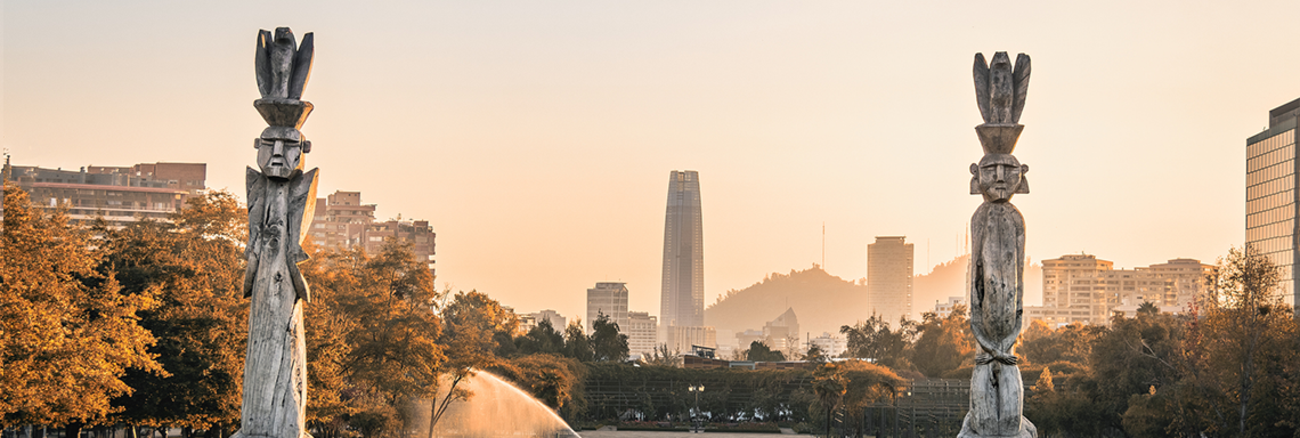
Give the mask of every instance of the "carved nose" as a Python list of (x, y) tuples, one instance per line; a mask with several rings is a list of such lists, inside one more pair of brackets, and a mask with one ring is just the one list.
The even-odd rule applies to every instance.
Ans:
[(273, 156), (283, 156), (283, 141), (277, 140), (274, 144), (272, 151)]
[[(1005, 180), (1004, 173), (1004, 166), (997, 166), (996, 171), (997, 181), (1001, 182)], [(277, 141), (277, 145), (279, 144)]]

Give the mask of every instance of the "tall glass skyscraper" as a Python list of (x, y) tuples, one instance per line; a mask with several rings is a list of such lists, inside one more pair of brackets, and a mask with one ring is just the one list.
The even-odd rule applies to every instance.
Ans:
[(1300, 98), (1269, 111), (1269, 128), (1247, 139), (1246, 184), (1246, 245), (1269, 257), (1281, 270), (1281, 280), (1279, 286), (1285, 302), (1294, 306), (1300, 299), (1300, 290), (1296, 289), (1296, 271), (1294, 267), (1298, 252), (1296, 237), (1297, 193), (1295, 134), (1300, 116)]
[(671, 171), (669, 184), (664, 235), (663, 268), (660, 324), (662, 333), (667, 334), (670, 326), (691, 327), (703, 327), (703, 251), (701, 201), (698, 175), (697, 171)]

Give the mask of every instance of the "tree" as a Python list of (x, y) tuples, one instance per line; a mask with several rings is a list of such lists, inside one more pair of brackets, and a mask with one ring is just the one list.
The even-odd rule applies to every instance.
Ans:
[(964, 360), (974, 356), (973, 337), (969, 331), (969, 321), (966, 316), (966, 305), (957, 305), (948, 316), (941, 318), (934, 312), (925, 312), (921, 323), (918, 328), (920, 334), (912, 347), (912, 361), (920, 372), (929, 377), (936, 378), (941, 377), (946, 373), (960, 367)]
[(804, 360), (816, 364), (822, 364), (828, 362), (829, 359), (822, 350), (820, 346), (816, 344), (812, 344), (805, 353), (802, 358)]
[(503, 378), (513, 382), (553, 410), (566, 413), (571, 418), (575, 414), (585, 409), (585, 401), (582, 397), (583, 383), (586, 367), (576, 360), (553, 354), (534, 354), (499, 362), (490, 369)]
[(642, 361), (648, 365), (674, 368), (680, 366), (683, 360), (681, 356), (678, 352), (671, 351), (666, 344), (660, 344), (654, 348), (650, 355), (643, 357)]
[(782, 352), (772, 350), (765, 344), (761, 341), (756, 340), (751, 342), (746, 354), (746, 360), (758, 362), (758, 361), (777, 362), (787, 360)]
[(1105, 329), (1104, 327), (1074, 323), (1053, 331), (1041, 321), (1034, 320), (1030, 323), (1021, 338), (1017, 352), (1023, 355), (1029, 364), (1052, 364), (1063, 361), (1087, 367), (1095, 339), (1099, 337)]
[(856, 431), (855, 436), (863, 436), (865, 425), (864, 421), (866, 408), (872, 405), (885, 402), (892, 402), (895, 395), (895, 388), (903, 384), (903, 379), (889, 369), (882, 366), (864, 361), (846, 361), (835, 365), (841, 368), (847, 381), (846, 394), (843, 402), (846, 410), (845, 419)]
[(826, 415), (825, 429), (827, 438), (831, 438), (832, 417), (847, 391), (848, 381), (845, 375), (845, 370), (837, 365), (832, 364), (819, 366), (813, 376), (812, 387), (819, 403)]
[(36, 209), (23, 191), (13, 186), (4, 187), (4, 232), (0, 234), (0, 388), (0, 427), (24, 423), (69, 424), (70, 433), (79, 431), (80, 425), (100, 422), (116, 410), (110, 403), (112, 398), (133, 392), (121, 379), (128, 369), (138, 369), (161, 374), (165, 372), (148, 349), (155, 341), (152, 335), (138, 323), (138, 313), (158, 305), (154, 293), (125, 294), (111, 272), (107, 275), (96, 271), (103, 255), (91, 249), (93, 243), (87, 230), (72, 226), (63, 211), (46, 213)]
[(871, 360), (886, 367), (904, 369), (910, 368), (911, 364), (908, 355), (908, 349), (916, 333), (916, 323), (905, 318), (900, 318), (900, 326), (898, 330), (891, 330), (889, 324), (877, 315), (873, 315), (868, 320), (852, 326), (844, 325), (839, 331), (847, 336), (847, 349), (844, 356)]
[(140, 324), (152, 333), (158, 342), (148, 351), (156, 355), (166, 374), (137, 370), (128, 371), (122, 380), (136, 391), (115, 401), (114, 405), (124, 408), (120, 418), (132, 424), (154, 427), (181, 426), (190, 430), (234, 427), (239, 419), (241, 378), (246, 331), (247, 308), (242, 296), (243, 265), (238, 241), (245, 236), (246, 214), (232, 194), (222, 191), (213, 191), (201, 196), (189, 197), (185, 208), (171, 215), (169, 222), (141, 221), (118, 230), (100, 229), (103, 236), (99, 244), (104, 254), (99, 269), (103, 275), (115, 274), (125, 293), (157, 296), (160, 306), (140, 312)]
[(498, 335), (514, 333), (518, 327), (518, 319), (485, 294), (475, 291), (457, 293), (451, 303), (441, 309), (445, 328), (439, 342), (445, 349), (449, 359), (444, 371), (449, 387), (446, 394), (441, 401), (433, 398), (428, 435), (432, 438), (434, 428), (454, 400), (468, 400), (473, 394), (458, 386), (466, 379), (471, 378), (476, 371), (495, 365), (499, 359), (495, 354)]
[(1205, 413), (1200, 416), (1209, 421), (1208, 428), (1238, 435), (1272, 436), (1289, 434), (1280, 421), (1286, 418), (1283, 413), (1297, 408), (1288, 405), (1287, 388), (1300, 387), (1300, 377), (1295, 374), (1294, 364), (1299, 360), (1296, 345), (1297, 328), (1291, 308), (1282, 303), (1277, 286), (1281, 278), (1279, 268), (1266, 256), (1249, 246), (1245, 248), (1232, 248), (1226, 258), (1222, 258), (1207, 277), (1210, 292), (1205, 303), (1205, 316), (1199, 324), (1189, 328), (1188, 343), (1185, 347), (1190, 353), (1186, 363), (1197, 388), (1204, 395), (1198, 399)]
[[(1181, 376), (1175, 361), (1182, 337), (1182, 323), (1173, 316), (1147, 310), (1137, 312), (1135, 318), (1115, 317), (1108, 328), (1101, 330), (1093, 342), (1089, 361), (1091, 372), (1086, 385), (1092, 401), (1090, 411), (1100, 419), (1094, 425), (1116, 432), (1125, 430), (1124, 422), (1125, 414), (1133, 409), (1130, 403), (1135, 395), (1146, 394), (1155, 388), (1172, 395), (1168, 389), (1173, 387)], [(1166, 426), (1173, 417), (1169, 416), (1165, 422)]]
[(590, 337), (594, 360), (601, 362), (622, 362), (627, 360), (629, 353), (628, 336), (620, 333), (618, 324), (610, 320), (609, 316), (598, 312), (598, 318), (593, 323), (593, 331)]
[[(380, 253), (372, 257), (360, 249), (330, 252), (323, 259), (306, 262), (302, 270), (313, 290), (313, 302), (306, 305), (320, 319), (305, 318), (309, 358), (324, 362), (317, 367), (326, 386), (348, 394), (346, 404), (332, 397), (309, 405), (309, 411), (320, 424), (340, 424), (342, 418), (330, 418), (326, 415), (348, 416), (350, 425), (371, 434), (382, 433), (406, 421), (397, 408), (418, 398), (431, 397), (437, 390), (439, 373), (447, 359), (439, 342), (444, 327), (432, 308), (440, 295), (434, 288), (432, 276), (423, 262), (415, 259), (408, 243), (390, 239), (386, 241)], [(342, 330), (340, 336), (327, 330)]]
[(519, 353), (525, 355), (540, 354), (563, 354), (564, 350), (564, 335), (554, 329), (554, 327), (548, 319), (542, 319), (537, 325), (530, 329), (528, 333), (520, 337), (515, 340)]
[(565, 328), (565, 356), (584, 362), (590, 362), (594, 360), (594, 351), (589, 339), (585, 334), (580, 319), (576, 318)]

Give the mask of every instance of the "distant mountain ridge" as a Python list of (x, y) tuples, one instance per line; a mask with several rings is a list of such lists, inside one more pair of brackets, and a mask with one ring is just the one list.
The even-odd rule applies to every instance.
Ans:
[[(865, 281), (852, 281), (833, 276), (814, 264), (811, 268), (801, 271), (791, 270), (789, 274), (772, 273), (759, 282), (740, 290), (729, 290), (705, 309), (705, 323), (719, 331), (719, 344), (734, 344), (736, 339), (723, 339), (733, 333), (740, 333), (747, 329), (762, 330), (765, 323), (774, 319), (789, 309), (793, 309), (799, 320), (801, 338), (811, 334), (814, 338), (824, 332), (836, 334), (841, 326), (853, 324), (871, 317), (867, 305), (867, 287)], [(964, 255), (952, 260), (938, 265), (928, 274), (915, 276), (913, 282), (913, 319), (919, 319), (922, 313), (934, 310), (936, 302), (947, 302), (949, 297), (967, 297), (966, 280), (969, 255)], [(1041, 266), (1026, 262), (1025, 279), (1025, 305), (1041, 303), (1042, 272)]]
[[(866, 312), (867, 307), (866, 284), (842, 279), (826, 272), (818, 266), (801, 271), (792, 270), (789, 274), (772, 273), (762, 281), (740, 290), (730, 290), (705, 309), (705, 324), (715, 327), (720, 333), (724, 331), (739, 333), (747, 329), (762, 330), (765, 323), (781, 315), (788, 309), (793, 309), (799, 320), (801, 339), (810, 333), (814, 338), (824, 332), (837, 333), (841, 325), (850, 325), (870, 317)], [(719, 343), (732, 344), (736, 340), (719, 338)]]

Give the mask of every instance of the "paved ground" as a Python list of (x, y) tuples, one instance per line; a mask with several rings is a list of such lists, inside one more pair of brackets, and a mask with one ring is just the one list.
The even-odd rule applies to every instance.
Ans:
[[(668, 431), (610, 431), (602, 430), (592, 431), (579, 431), (581, 438), (768, 438), (789, 437), (791, 435), (766, 433), (733, 433), (711, 432), (700, 434), (693, 434), (688, 432)], [(800, 437), (811, 437), (811, 435), (796, 435)]]

